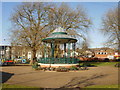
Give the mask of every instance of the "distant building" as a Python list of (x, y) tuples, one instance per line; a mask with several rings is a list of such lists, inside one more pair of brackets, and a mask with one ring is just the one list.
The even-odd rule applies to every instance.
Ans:
[[(12, 59), (17, 58), (21, 58), (32, 59), (32, 53), (31, 49), (27, 47), (15, 46), (1, 45), (0, 48), (0, 58)], [(120, 57), (120, 53), (119, 55), (118, 53), (115, 49), (111, 48), (93, 48), (89, 50), (87, 50), (85, 51), (86, 55), (85, 57), (90, 58), (94, 56), (94, 57), (99, 58), (107, 58), (112, 59), (116, 58), (116, 59)], [(51, 53), (49, 50), (48, 54), (47, 52), (45, 56), (43, 55), (43, 51), (39, 50), (38, 50), (36, 54), (36, 56), (38, 59), (42, 57), (44, 57), (42, 56), (47, 57), (52, 54), (49, 53)], [(70, 50), (70, 57), (78, 57), (82, 55), (81, 53), (76, 50), (77, 51)], [(65, 54), (66, 58), (68, 55), (68, 50), (66, 50), (66, 52), (61, 51), (61, 56), (62, 58)], [(80, 48), (79, 51), (81, 50)]]
[(5, 45), (1, 45), (0, 48), (0, 58), (4, 58), (8, 59), (11, 58), (11, 53), (10, 49), (11, 51), (11, 46)]
[(95, 55), (95, 57), (100, 58), (105, 58), (114, 59), (115, 51), (115, 49), (111, 48), (96, 48), (94, 49)]
[[(21, 58), (32, 59), (32, 54), (31, 51), (32, 53), (31, 49), (27, 48), (29, 47), (15, 46), (1, 45), (0, 48), (0, 59), (10, 59)], [(38, 50), (36, 54), (37, 59), (38, 58), (42, 57), (42, 53)]]

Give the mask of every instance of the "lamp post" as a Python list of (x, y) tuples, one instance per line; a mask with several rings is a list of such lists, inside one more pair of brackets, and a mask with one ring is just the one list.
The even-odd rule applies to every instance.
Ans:
[[(6, 58), (6, 52), (5, 45), (3, 45), (3, 49), (4, 59)], [(6, 40), (5, 38), (4, 41)]]
[(0, 48), (0, 57), (2, 60), (3, 57), (2, 46)]

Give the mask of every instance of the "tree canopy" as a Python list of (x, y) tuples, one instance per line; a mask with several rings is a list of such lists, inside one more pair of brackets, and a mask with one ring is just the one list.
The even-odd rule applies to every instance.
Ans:
[[(43, 49), (42, 39), (48, 36), (53, 30), (59, 26), (63, 28), (67, 31), (76, 31), (79, 36), (78, 32), (82, 32), (87, 29), (86, 28), (90, 27), (91, 22), (86, 13), (83, 7), (76, 7), (76, 9), (73, 9), (68, 5), (64, 3), (63, 3), (59, 5), (58, 6), (52, 3), (33, 2), (32, 2), (26, 2), (28, 3), (23, 3), (23, 4), (18, 6), (14, 11), (14, 13), (12, 13), (11, 20), (11, 21), (13, 24), (13, 28), (14, 30), (12, 32), (12, 42), (16, 44), (16, 45), (27, 46), (33, 51), (32, 56), (34, 58), (38, 49)], [(82, 37), (81, 33), (80, 36)]]
[(107, 41), (107, 44), (113, 46), (114, 45), (118, 47), (120, 47), (120, 27), (119, 29), (120, 25), (119, 20), (120, 20), (118, 12), (119, 12), (119, 8), (117, 7), (113, 9), (111, 9), (105, 13), (105, 16), (103, 18), (103, 26), (102, 31), (106, 34), (104, 35), (109, 35), (109, 37)]

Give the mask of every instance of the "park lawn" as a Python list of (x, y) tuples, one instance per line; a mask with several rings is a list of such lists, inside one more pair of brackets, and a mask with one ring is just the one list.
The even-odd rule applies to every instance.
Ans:
[(114, 88), (118, 89), (118, 85), (91, 85), (93, 86), (84, 87), (87, 88)]
[(29, 86), (17, 85), (4, 84), (2, 84), (2, 90), (9, 88), (17, 88), (15, 89), (19, 88), (24, 89), (28, 88), (29, 90), (29, 88), (35, 90), (40, 90), (40, 88), (36, 87)]
[[(89, 64), (93, 66), (113, 66), (119, 62), (84, 62), (88, 65)], [(79, 64), (82, 65), (84, 63)]]
[(111, 66), (112, 65), (113, 66), (119, 62), (98, 62), (94, 63), (96, 62), (92, 63), (93, 65), (100, 66)]

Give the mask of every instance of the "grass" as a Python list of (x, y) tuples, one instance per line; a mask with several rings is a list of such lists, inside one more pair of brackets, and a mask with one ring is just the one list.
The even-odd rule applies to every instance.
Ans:
[[(36, 87), (29, 86), (15, 85), (6, 84), (2, 84), (2, 90), (5, 90), (11, 88), (12, 90), (12, 88), (16, 89), (16, 90), (20, 88), (20, 89), (24, 90), (28, 89), (27, 90), (31, 89), (29, 90), (33, 89), (31, 90), (40, 90), (40, 88)], [(86, 87), (83, 89), (87, 90), (85, 89), (91, 89), (92, 90), (94, 88), (99, 88), (97, 89), (102, 88), (114, 88), (112, 89), (116, 88), (117, 90), (118, 86), (119, 85), (93, 85), (91, 86)]]
[[(10, 85), (10, 84), (2, 84), (2, 90), (6, 90), (7, 89), (9, 90), (11, 88), (12, 90), (13, 88), (15, 89), (18, 90), (19, 88), (23, 90), (26, 90), (27, 89), (27, 90), (42, 90), (42, 88), (38, 88), (38, 87), (32, 87), (32, 86), (22, 86), (22, 85)], [(102, 90), (103, 89), (111, 88), (112, 90), (115, 90), (118, 89), (118, 85), (92, 85), (92, 86), (88, 86), (88, 87), (83, 88), (83, 90), (87, 90), (88, 89), (88, 90), (90, 89), (90, 90), (93, 90), (94, 89), (96, 90), (96, 89), (99, 89)], [(101, 89), (100, 88), (101, 88)]]
[(5, 90), (11, 88), (12, 90), (12, 88), (16, 89), (20, 88), (23, 89), (21, 90), (26, 89), (39, 90), (41, 89), (37, 87), (28, 86), (16, 85), (4, 84), (2, 84), (2, 90)]
[[(86, 62), (87, 66), (89, 64), (93, 66), (113, 66), (119, 62)], [(84, 63), (79, 64), (82, 65)]]
[(118, 85), (91, 85), (93, 86), (84, 87), (87, 88), (118, 88)]

